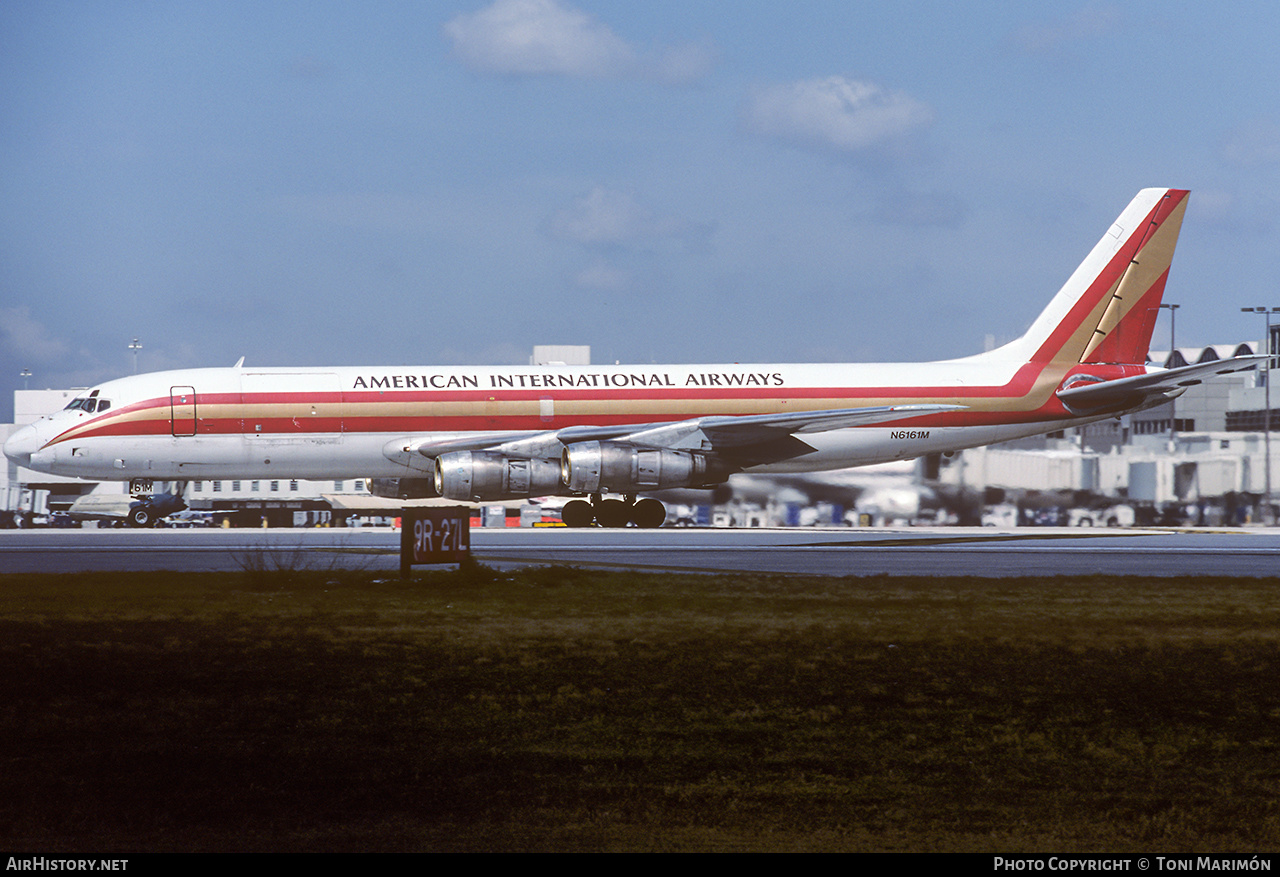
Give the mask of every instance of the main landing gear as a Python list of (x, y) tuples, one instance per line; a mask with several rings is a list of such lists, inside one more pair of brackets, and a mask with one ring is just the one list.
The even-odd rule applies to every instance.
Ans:
[(659, 528), (666, 519), (666, 511), (664, 505), (656, 499), (646, 498), (636, 501), (631, 495), (623, 499), (601, 499), (599, 495), (594, 495), (590, 502), (580, 499), (568, 501), (562, 509), (562, 520), (565, 525), (572, 528), (588, 527), (595, 523), (602, 527), (610, 528), (625, 527), (630, 523), (640, 528)]

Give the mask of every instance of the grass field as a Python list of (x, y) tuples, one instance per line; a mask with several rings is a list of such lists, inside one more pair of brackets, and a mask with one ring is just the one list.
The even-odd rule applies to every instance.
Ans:
[(54, 852), (184, 850), (800, 850), (1265, 852), (1280, 850), (1280, 580), (807, 578), (651, 575), (536, 569), (507, 574), (479, 568), (400, 579), (364, 573), (289, 572), (201, 575), (0, 576), (0, 849)]

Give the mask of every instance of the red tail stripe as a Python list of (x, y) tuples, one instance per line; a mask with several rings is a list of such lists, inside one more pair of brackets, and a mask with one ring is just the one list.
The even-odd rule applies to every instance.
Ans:
[(1167, 194), (1155, 205), (1138, 228), (1134, 230), (1072, 308), (1066, 318), (1062, 320), (1032, 357), (1035, 362), (1050, 362), (1059, 354), (1070, 338), (1074, 335), (1102, 298), (1117, 282), (1144, 245), (1174, 210), (1189, 194), (1189, 190), (1168, 190)]

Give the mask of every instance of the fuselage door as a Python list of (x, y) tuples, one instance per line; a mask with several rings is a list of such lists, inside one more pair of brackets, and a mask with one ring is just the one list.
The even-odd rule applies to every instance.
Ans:
[(194, 436), (196, 432), (196, 394), (194, 388), (189, 386), (173, 386), (171, 390), (171, 428), (173, 436)]

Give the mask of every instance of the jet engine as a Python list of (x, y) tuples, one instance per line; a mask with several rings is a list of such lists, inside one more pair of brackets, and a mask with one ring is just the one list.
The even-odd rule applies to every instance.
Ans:
[(583, 442), (570, 445), (562, 452), (560, 468), (561, 478), (570, 491), (581, 493), (615, 492), (623, 494), (663, 489), (709, 486), (726, 480), (728, 473), (705, 455), (699, 452), (650, 447), (623, 442)]
[(455, 500), (479, 502), (540, 496), (559, 493), (561, 489), (560, 466), (553, 459), (517, 458), (491, 452), (458, 451), (436, 457), (434, 483), (439, 495)]
[(439, 497), (439, 493), (435, 489), (433, 480), (425, 478), (372, 478), (367, 481), (370, 493), (374, 496), (399, 499), (414, 499)]

